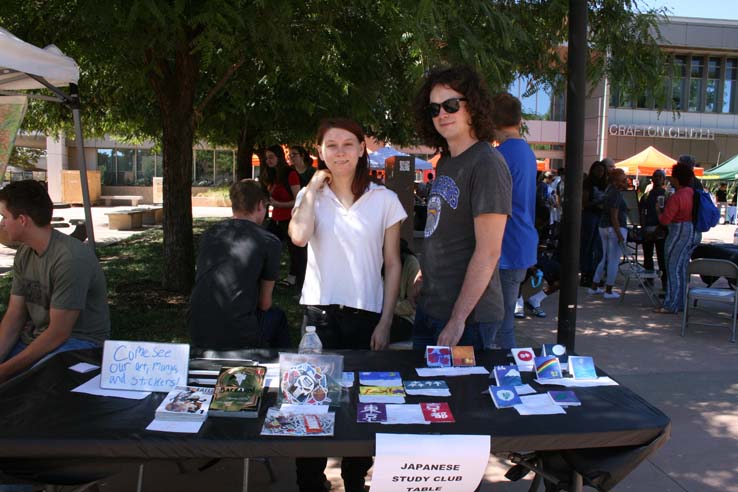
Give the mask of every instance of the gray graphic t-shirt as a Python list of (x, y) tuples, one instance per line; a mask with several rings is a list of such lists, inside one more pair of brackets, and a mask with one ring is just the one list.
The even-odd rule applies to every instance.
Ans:
[[(439, 162), (437, 168), (437, 177), (433, 184), (428, 203), (424, 250), (422, 257), (423, 286), (419, 305), (428, 315), (441, 320), (448, 320), (462, 286), (466, 271), (476, 245), (474, 226), (474, 218), (482, 214), (511, 214), (512, 184), (510, 172), (501, 154), (485, 142), (478, 142), (454, 158), (445, 155)], [(496, 268), (491, 281), (468, 320), (472, 322), (489, 322), (502, 319), (504, 313), (500, 283)]]

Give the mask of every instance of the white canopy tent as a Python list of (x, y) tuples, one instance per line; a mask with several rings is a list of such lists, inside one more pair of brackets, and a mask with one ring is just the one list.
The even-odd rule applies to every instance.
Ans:
[[(94, 233), (90, 203), (86, 164), (84, 156), (84, 144), (81, 127), (80, 102), (77, 87), (79, 76), (79, 67), (73, 59), (66, 56), (55, 45), (50, 45), (43, 49), (25, 42), (4, 29), (0, 28), (0, 96), (21, 96), (64, 104), (72, 111), (75, 129), (77, 153), (81, 176), (81, 183), (85, 214), (85, 221), (89, 244), (94, 252), (95, 246)], [(47, 88), (54, 96), (24, 91)], [(69, 86), (68, 94), (58, 88)]]

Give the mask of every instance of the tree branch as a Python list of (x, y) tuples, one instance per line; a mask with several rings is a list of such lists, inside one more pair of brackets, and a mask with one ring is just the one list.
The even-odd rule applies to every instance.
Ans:
[(194, 114), (195, 118), (199, 120), (202, 116), (202, 112), (207, 105), (212, 99), (222, 88), (233, 75), (246, 61), (246, 57), (242, 55), (242, 58), (228, 68), (219, 81), (214, 85), (196, 108), (195, 107)]

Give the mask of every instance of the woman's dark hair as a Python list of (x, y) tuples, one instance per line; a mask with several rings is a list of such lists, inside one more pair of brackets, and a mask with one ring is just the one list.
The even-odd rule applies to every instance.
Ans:
[(680, 186), (684, 187), (691, 186), (694, 178), (694, 173), (692, 169), (688, 164), (682, 163), (676, 163), (672, 168), (671, 172), (671, 176), (677, 180)]
[(440, 68), (431, 70), (426, 77), (414, 101), (413, 108), (418, 133), (423, 143), (437, 149), (442, 152), (448, 152), (448, 145), (445, 139), (437, 132), (431, 116), (428, 111), (431, 90), (438, 85), (446, 86), (461, 94), (467, 99), (466, 103), (471, 119), (471, 125), (477, 140), (491, 142), (494, 138), (493, 104), (491, 96), (485, 82), (473, 68), (466, 66), (457, 66), (449, 68)]
[[(325, 134), (330, 130), (336, 128), (347, 131), (355, 135), (361, 145), (365, 140), (365, 135), (363, 130), (357, 122), (347, 118), (329, 118), (322, 121), (317, 131), (316, 140), (318, 146), (322, 145)], [(363, 154), (359, 157), (351, 187), (355, 201), (360, 198), (370, 183), (368, 155), (365, 145)], [(321, 165), (325, 166), (325, 162), (319, 161), (318, 169), (325, 169)]]
[(284, 151), (281, 145), (276, 144), (266, 148), (265, 152), (272, 152), (277, 158), (277, 164), (273, 169), (267, 165), (263, 166), (262, 178), (261, 180), (267, 187), (276, 184), (283, 184), (289, 192), (288, 175), (291, 170), (287, 163)]
[(309, 168), (312, 167), (312, 158), (306, 148), (302, 146), (296, 145), (292, 145), (294, 146), (290, 146), (290, 149), (296, 151), (301, 157), (305, 166)]
[[(587, 176), (583, 182), (584, 190), (591, 192), (594, 186), (597, 186), (600, 190), (604, 190), (607, 186), (608, 180), (607, 166), (601, 161), (595, 161), (591, 166), (589, 172)], [(603, 172), (601, 176), (597, 177), (593, 171), (598, 168), (602, 168)]]
[(608, 181), (610, 184), (614, 184), (620, 177), (625, 175), (626, 174), (624, 170), (619, 168), (615, 168), (609, 173), (608, 177)]

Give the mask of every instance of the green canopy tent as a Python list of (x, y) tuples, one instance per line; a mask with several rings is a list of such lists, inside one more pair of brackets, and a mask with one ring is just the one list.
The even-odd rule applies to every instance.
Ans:
[(705, 172), (702, 178), (704, 180), (714, 180), (731, 181), (738, 180), (738, 154), (730, 159), (712, 169)]

